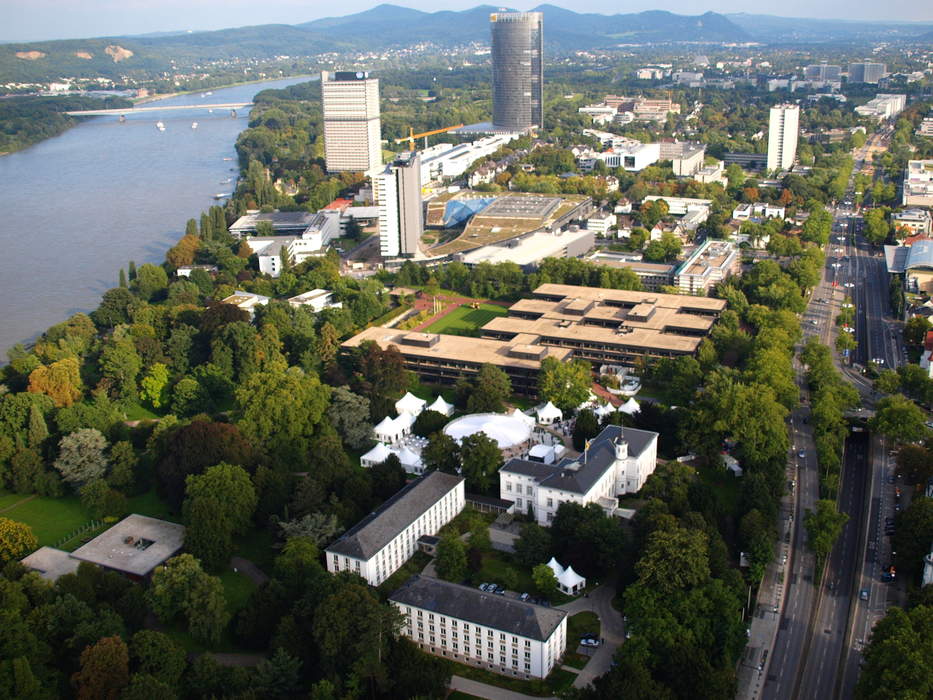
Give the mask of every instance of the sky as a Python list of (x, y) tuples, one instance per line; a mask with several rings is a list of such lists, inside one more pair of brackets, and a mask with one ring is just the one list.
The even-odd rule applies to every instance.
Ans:
[[(0, 27), (0, 41), (22, 41), (141, 34), (153, 32), (188, 30), (207, 30), (270, 23), (295, 24), (329, 16), (350, 14), (368, 9), (379, 3), (374, 0), (344, 0), (338, 4), (320, 0), (139, 0), (0, 0), (0, 17), (5, 18)], [(792, 17), (933, 21), (933, 6), (926, 0), (890, 0), (880, 3), (875, 0), (783, 0), (778, 8), (771, 4), (755, 4), (745, 0), (628, 0), (623, 3), (616, 0), (554, 0), (550, 3), (580, 12), (594, 12), (607, 14), (662, 9), (681, 14), (700, 14), (707, 11), (723, 12), (754, 12)], [(464, 9), (485, 3), (479, 0), (398, 0), (395, 4), (428, 11)], [(544, 0), (521, 1), (512, 0), (507, 7), (524, 10), (543, 4)], [(486, 4), (498, 4), (491, 0), (487, 0)]]

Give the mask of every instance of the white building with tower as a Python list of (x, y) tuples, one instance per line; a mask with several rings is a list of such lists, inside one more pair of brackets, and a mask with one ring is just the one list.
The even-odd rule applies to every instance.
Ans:
[(575, 458), (566, 458), (554, 465), (520, 458), (510, 459), (500, 470), (500, 498), (514, 502), (516, 512), (531, 512), (539, 525), (549, 526), (562, 502), (573, 502), (582, 505), (597, 503), (611, 516), (618, 507), (617, 495), (638, 492), (647, 478), (656, 469), (658, 433), (614, 425), (605, 427), (582, 454)]
[(368, 72), (339, 71), (332, 72), (323, 71), (321, 77), (326, 168), (328, 172), (339, 172), (343, 171), (371, 173), (381, 168), (382, 161), (381, 144), (381, 129), (378, 79), (370, 78)]
[(794, 104), (779, 104), (770, 109), (767, 161), (767, 167), (768, 171), (781, 170), (789, 170), (793, 166), (796, 154), (799, 130), (799, 106)]
[(414, 256), (418, 250), (420, 239), (424, 229), (424, 219), (421, 189), (420, 156), (414, 151), (406, 154), (401, 154), (392, 163), (388, 164), (383, 172), (373, 178), (374, 195), (379, 207), (379, 230), (381, 255), (385, 258), (408, 257)]

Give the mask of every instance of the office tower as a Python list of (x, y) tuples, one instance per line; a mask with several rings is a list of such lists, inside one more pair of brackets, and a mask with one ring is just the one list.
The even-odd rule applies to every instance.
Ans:
[(799, 106), (792, 104), (783, 104), (772, 107), (770, 111), (767, 162), (767, 167), (769, 171), (790, 169), (793, 165), (796, 153), (798, 138), (799, 116)]
[(519, 131), (542, 125), (543, 93), (543, 15), (539, 12), (499, 12), (490, 15), (492, 43), (493, 126), (504, 129)]
[(881, 63), (864, 62), (860, 63), (850, 63), (848, 66), (848, 83), (864, 83), (877, 84), (886, 74), (886, 65)]
[(841, 74), (841, 66), (828, 64), (815, 64), (807, 66), (804, 70), (805, 79), (812, 81), (839, 81)]
[(385, 258), (412, 256), (417, 252), (424, 225), (420, 173), (420, 155), (414, 151), (408, 154), (402, 154), (394, 161), (386, 166), (385, 171), (373, 178), (374, 194), (379, 206), (379, 229), (381, 254)]
[(368, 72), (321, 72), (326, 169), (330, 172), (348, 171), (369, 173), (381, 170), (381, 134), (378, 78), (369, 78)]

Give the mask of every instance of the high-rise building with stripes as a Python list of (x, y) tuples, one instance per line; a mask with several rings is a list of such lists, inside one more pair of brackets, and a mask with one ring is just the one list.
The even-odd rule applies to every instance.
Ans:
[(793, 166), (798, 142), (799, 122), (799, 106), (794, 104), (780, 104), (771, 108), (770, 112), (767, 163), (768, 171), (783, 170), (788, 170)]
[(539, 12), (498, 12), (491, 14), (493, 126), (500, 129), (520, 131), (543, 126), (543, 15)]
[(367, 72), (338, 71), (334, 73), (322, 72), (321, 78), (326, 169), (330, 172), (347, 171), (369, 173), (377, 172), (382, 169), (381, 130), (378, 79), (370, 78)]

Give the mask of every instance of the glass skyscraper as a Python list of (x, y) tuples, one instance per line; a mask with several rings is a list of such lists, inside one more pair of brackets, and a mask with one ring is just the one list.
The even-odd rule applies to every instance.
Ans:
[(493, 126), (502, 129), (521, 131), (534, 126), (543, 127), (542, 113), (543, 105), (543, 17), (541, 12), (499, 12), (490, 15), (492, 43), (492, 74)]

